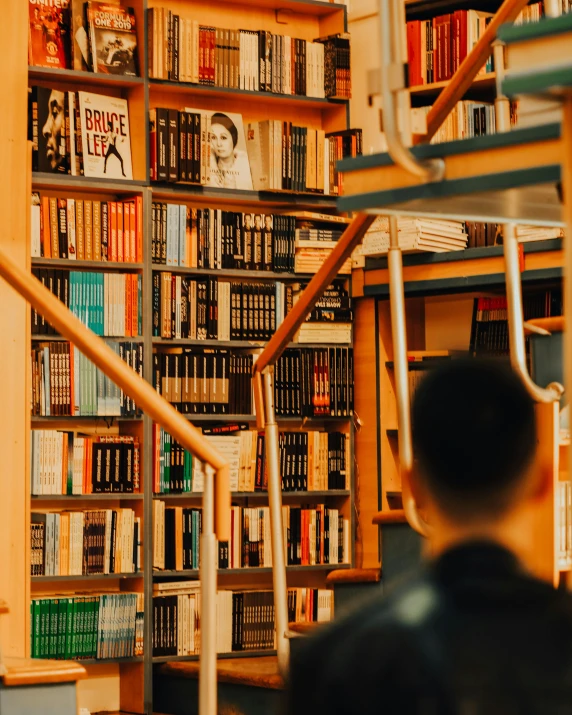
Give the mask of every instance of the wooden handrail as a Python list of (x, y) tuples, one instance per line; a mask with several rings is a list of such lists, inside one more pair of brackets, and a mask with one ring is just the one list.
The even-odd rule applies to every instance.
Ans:
[(407, 523), (407, 519), (404, 510), (388, 510), (386, 511), (381, 511), (375, 514), (372, 519), (372, 524), (382, 525), (385, 524), (398, 524)]
[(226, 541), (230, 536), (230, 498), (229, 465), (203, 435), (180, 414), (147, 382), (136, 373), (96, 335), (81, 323), (61, 301), (33, 276), (16, 265), (4, 252), (0, 250), (0, 275), (63, 335), (73, 342), (75, 346), (121, 388), (128, 395), (156, 422), (166, 430), (185, 448), (216, 470), (215, 489), (215, 529), (219, 540)]
[(415, 144), (428, 143), (439, 129), (456, 104), (463, 96), (470, 87), (475, 77), (486, 61), (492, 50), (492, 45), (496, 37), (498, 29), (504, 23), (513, 22), (528, 3), (528, 0), (505, 0), (492, 19), (477, 43), (461, 64), (449, 82), (436, 99), (427, 116), (427, 131), (425, 135), (418, 135), (414, 138)]
[(362, 214), (357, 214), (337, 242), (336, 246), (315, 275), (285, 318), (258, 358), (254, 366), (254, 373), (262, 373), (266, 367), (276, 362), (325, 289), (335, 277), (345, 261), (370, 227), (376, 217), (372, 215)]

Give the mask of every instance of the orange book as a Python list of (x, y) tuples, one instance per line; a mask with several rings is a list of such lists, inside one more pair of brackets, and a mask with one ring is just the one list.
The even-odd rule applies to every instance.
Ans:
[(84, 252), (85, 256), (85, 260), (91, 261), (94, 257), (93, 246), (93, 201), (85, 199), (84, 202), (84, 229), (85, 247)]
[(142, 203), (142, 196), (135, 196), (135, 205), (134, 209), (136, 218), (135, 223), (135, 241), (136, 245), (135, 258), (136, 262), (141, 263), (143, 262), (143, 236), (142, 232), (143, 228)]
[(117, 255), (116, 260), (119, 262), (124, 262), (124, 231), (123, 208), (123, 203), (118, 201), (116, 204), (117, 210)]
[(110, 238), (110, 245), (108, 248), (108, 261), (117, 262), (117, 202), (109, 202), (109, 216)]
[(128, 200), (127, 202), (123, 202), (123, 226), (124, 230), (123, 253), (124, 262), (128, 263), (132, 262), (131, 253), (131, 237), (130, 239), (131, 228), (130, 209)]
[(76, 199), (76, 238), (77, 260), (85, 260), (85, 251), (84, 228), (85, 224), (84, 217), (84, 201), (81, 199)]
[(62, 433), (62, 441), (63, 445), (62, 452), (61, 479), (61, 489), (60, 494), (65, 495), (67, 491), (67, 474), (68, 456), (69, 448), (68, 441), (66, 433)]
[[(69, 371), (70, 393), (70, 416), (75, 416), (75, 399), (74, 378), (75, 374), (74, 367), (74, 352), (77, 348), (72, 344), (70, 342), (69, 363)], [(66, 494), (65, 490), (63, 493)]]
[(44, 196), (41, 199), (42, 232), (42, 254), (44, 258), (51, 258), (51, 246), (50, 223), (50, 210), (48, 197)]
[(92, 438), (86, 436), (84, 442), (83, 472), (83, 488), (82, 490), (84, 494), (92, 494), (91, 466), (91, 460), (92, 452), (91, 448)]
[(132, 303), (132, 324), (133, 336), (140, 336), (139, 327), (139, 304), (140, 300), (139, 287), (139, 280), (137, 274), (132, 274), (131, 278), (132, 282), (132, 294), (133, 298)]

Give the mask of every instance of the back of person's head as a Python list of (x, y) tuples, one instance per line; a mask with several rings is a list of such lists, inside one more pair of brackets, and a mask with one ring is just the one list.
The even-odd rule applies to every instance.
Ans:
[(416, 473), (441, 511), (453, 521), (496, 517), (505, 513), (523, 485), (536, 452), (536, 428), (534, 403), (520, 380), (505, 362), (476, 359), (453, 359), (430, 370), (417, 388), (412, 407), (413, 450), (416, 461)]

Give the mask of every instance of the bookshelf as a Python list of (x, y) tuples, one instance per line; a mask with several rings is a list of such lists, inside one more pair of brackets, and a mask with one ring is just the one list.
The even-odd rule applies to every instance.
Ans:
[[(33, 256), (30, 261), (33, 271), (91, 274), (138, 275), (141, 292), (140, 334), (127, 337), (111, 336), (104, 339), (113, 344), (127, 342), (143, 350), (141, 369), (145, 379), (153, 380), (153, 353), (173, 350), (222, 349), (231, 353), (256, 355), (264, 343), (259, 340), (216, 340), (164, 339), (153, 334), (153, 277), (164, 272), (190, 279), (214, 277), (228, 281), (266, 284), (278, 282), (288, 285), (311, 279), (312, 275), (227, 268), (199, 268), (152, 263), (152, 203), (158, 201), (226, 211), (279, 214), (284, 211), (307, 210), (328, 213), (335, 211), (336, 196), (312, 192), (238, 190), (188, 184), (150, 182), (149, 110), (155, 107), (180, 108), (187, 104), (200, 109), (241, 113), (244, 123), (274, 118), (330, 132), (349, 127), (349, 99), (322, 98), (225, 88), (151, 78), (148, 69), (147, 10), (162, 6), (208, 25), (263, 30), (309, 40), (348, 30), (346, 5), (310, 0), (227, 0), (217, 5), (204, 1), (190, 3), (186, 0), (137, 0), (129, 3), (136, 13), (140, 77), (129, 77), (29, 66), (28, 84), (66, 91), (82, 90), (125, 99), (129, 110), (133, 180), (113, 180), (39, 172), (31, 174), (32, 189), (42, 197), (108, 203), (138, 200), (141, 206), (142, 260), (121, 262)], [(198, 570), (153, 570), (153, 504), (163, 499), (167, 506), (200, 507), (201, 493), (161, 494), (153, 492), (153, 423), (144, 415), (35, 414), (26, 418), (32, 430), (72, 433), (90, 438), (132, 438), (139, 445), (139, 492), (28, 494), (27, 520), (32, 513), (88, 512), (130, 509), (141, 522), (141, 556), (137, 572), (81, 575), (40, 575), (26, 576), (26, 599), (53, 599), (58, 596), (136, 593), (144, 599), (143, 654), (117, 659), (81, 658), (90, 676), (79, 686), (79, 704), (95, 712), (153, 713), (153, 664), (177, 660), (195, 660), (199, 657), (152, 656), (153, 587), (168, 580), (198, 579)], [(350, 567), (354, 561), (353, 465), (354, 433), (352, 418), (322, 415), (314, 417), (289, 416), (279, 421), (285, 433), (313, 430), (344, 433), (348, 441), (349, 473), (346, 489), (284, 492), (284, 506), (312, 508), (321, 503), (348, 521), (350, 538), (347, 563), (287, 566), (292, 587), (324, 588), (328, 571)], [(257, 589), (271, 590), (271, 567), (222, 568), (218, 570), (222, 590)], [(188, 414), (187, 419), (204, 428), (238, 422), (256, 429), (255, 414)], [(268, 496), (264, 491), (233, 492), (232, 503), (243, 508), (267, 506)], [(47, 332), (36, 332), (30, 337), (28, 320), (26, 345), (52, 344), (60, 347), (68, 341)], [(274, 654), (267, 650), (223, 654), (219, 657)], [(322, 348), (324, 343), (291, 343), (290, 348)], [(29, 645), (29, 617), (25, 613), (27, 640)], [(349, 349), (351, 343), (336, 346)]]

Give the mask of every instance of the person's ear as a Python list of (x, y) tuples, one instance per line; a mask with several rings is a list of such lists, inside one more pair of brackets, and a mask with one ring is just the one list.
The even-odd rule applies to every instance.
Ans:
[(537, 502), (543, 501), (547, 497), (551, 490), (553, 478), (554, 477), (552, 468), (546, 463), (541, 462), (536, 464), (531, 473), (529, 484), (529, 497), (532, 501)]

